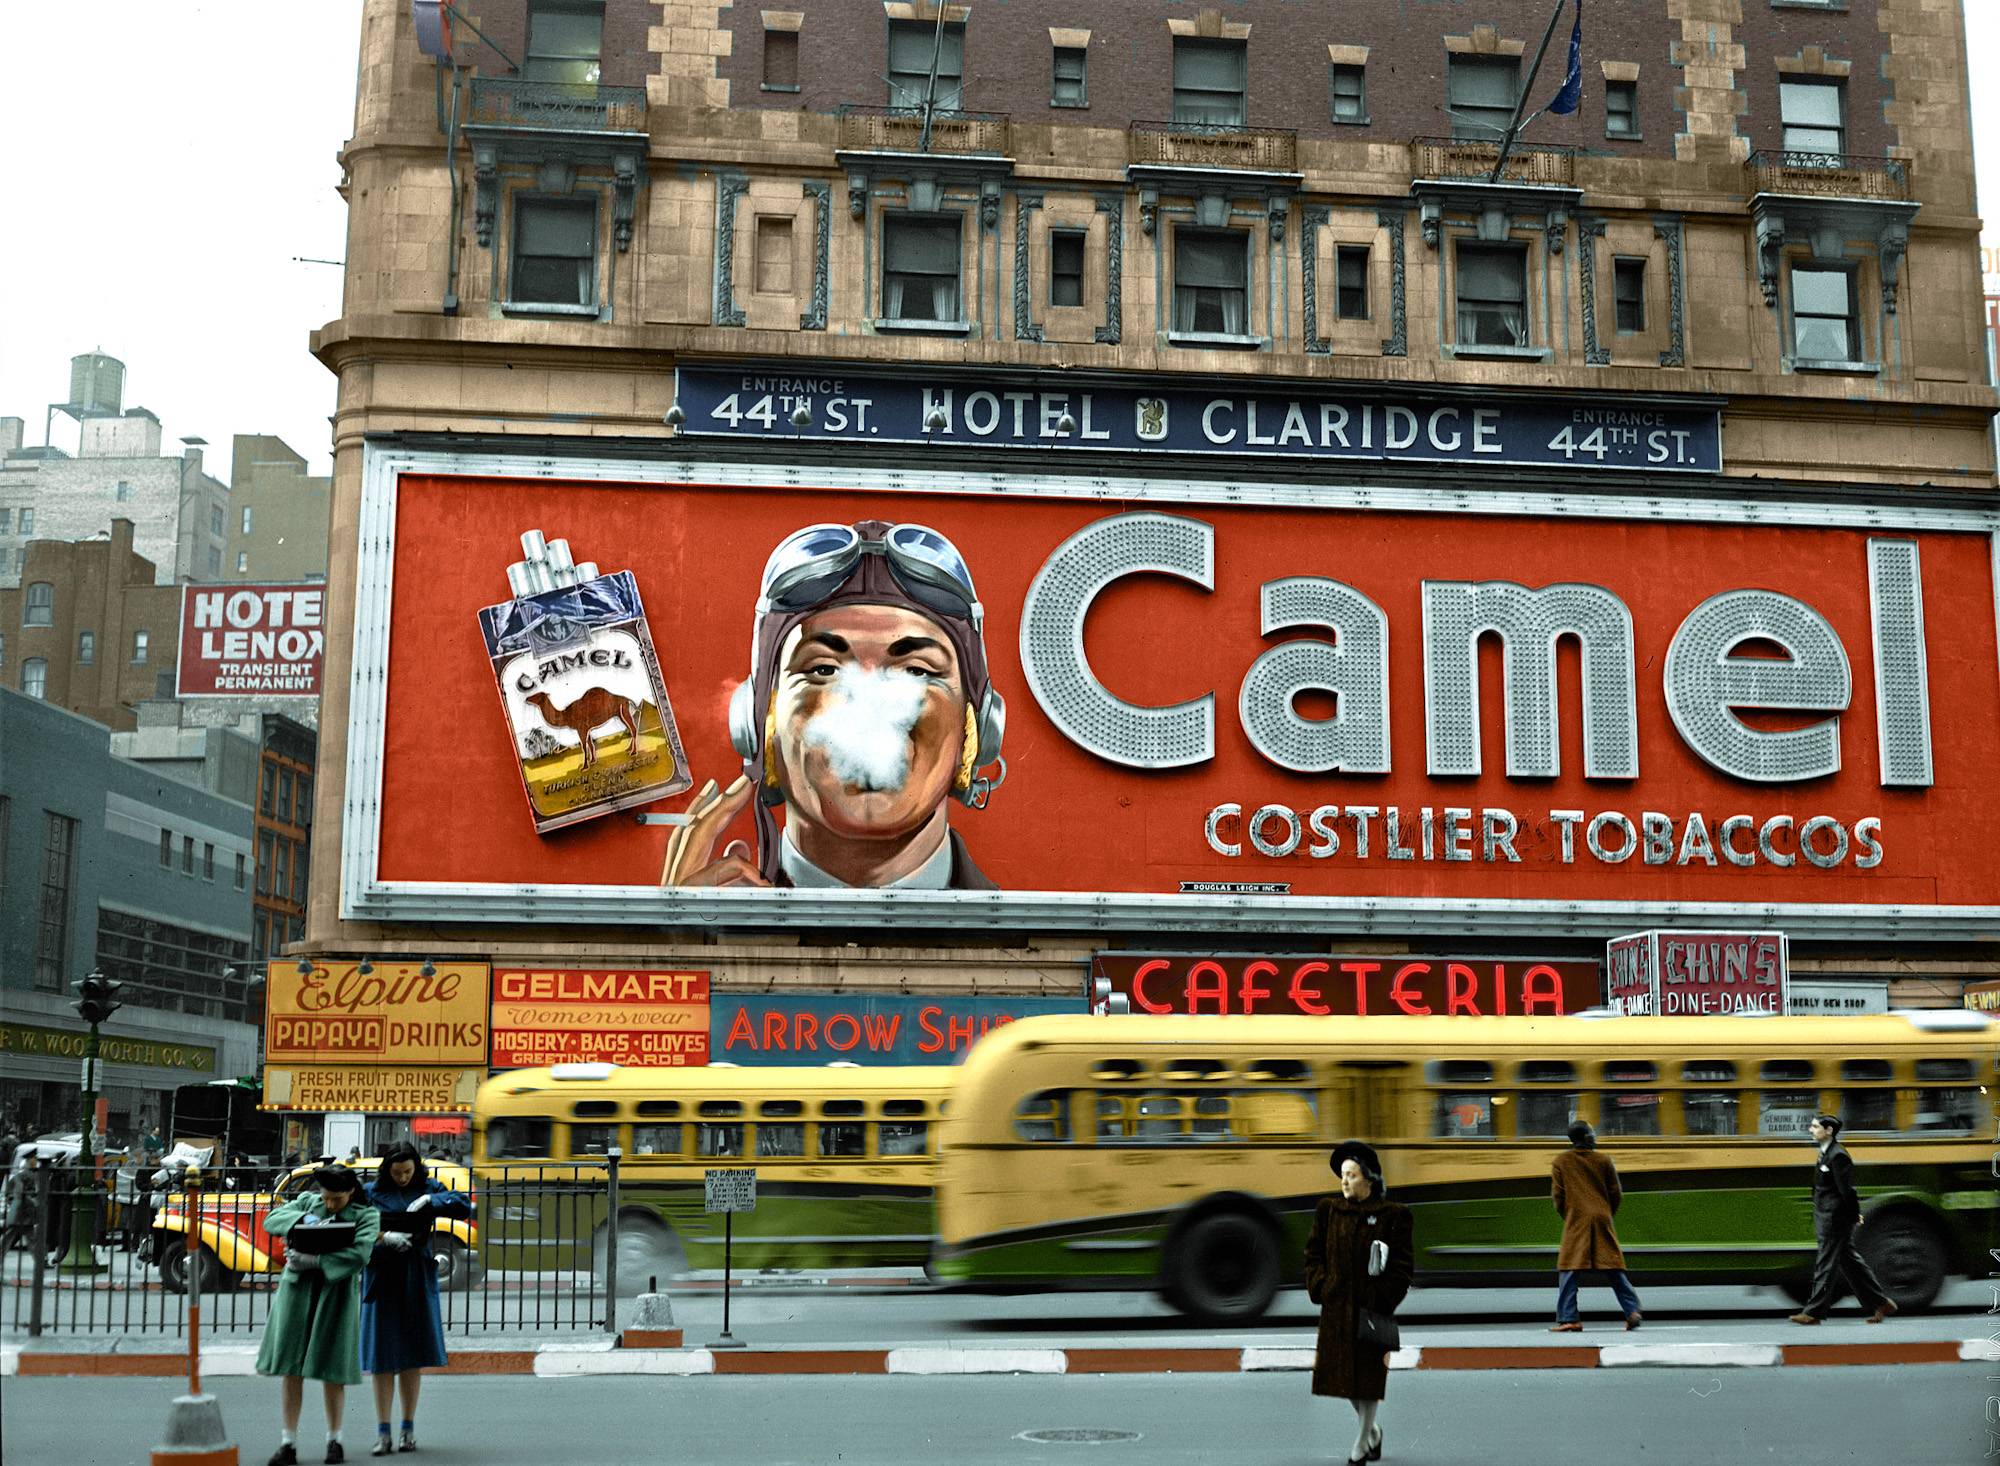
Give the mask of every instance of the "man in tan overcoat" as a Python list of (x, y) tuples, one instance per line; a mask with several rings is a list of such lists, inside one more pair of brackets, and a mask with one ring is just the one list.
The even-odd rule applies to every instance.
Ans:
[(1554, 1159), (1551, 1199), (1564, 1224), (1559, 1255), (1558, 1321), (1551, 1332), (1582, 1332), (1578, 1314), (1579, 1273), (1604, 1273), (1624, 1315), (1626, 1331), (1638, 1328), (1642, 1322), (1639, 1300), (1626, 1275), (1624, 1259), (1612, 1223), (1623, 1194), (1613, 1162), (1595, 1149), (1595, 1133), (1587, 1122), (1578, 1119), (1567, 1129), (1572, 1148)]

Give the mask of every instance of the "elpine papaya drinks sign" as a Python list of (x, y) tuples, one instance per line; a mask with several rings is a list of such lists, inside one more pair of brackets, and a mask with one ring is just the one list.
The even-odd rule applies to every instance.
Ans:
[(320, 1065), (487, 1066), (488, 1056), (489, 967), (481, 963), (422, 964), (397, 962), (321, 961), (306, 959), (304, 972), (296, 961), (272, 961), (267, 968), (266, 1058), (273, 1063), (307, 1062)]
[(496, 1069), (570, 1062), (606, 1062), (631, 1065), (677, 1066), (706, 1064), (709, 1060), (710, 1028), (709, 974), (705, 971), (499, 968), (494, 972), (492, 1064)]
[[(348, 804), (382, 813), (349, 826), (342, 901), (347, 917), (637, 923), (1026, 921), (1041, 929), (1366, 930), (1520, 936), (1777, 925), (1797, 936), (1968, 935), (2000, 921), (2000, 846), (1966, 811), (2000, 762), (1993, 514), (1935, 510), (1863, 520), (1838, 504), (1745, 508), (1722, 500), (1574, 504), (1485, 489), (1444, 506), (1411, 490), (1147, 479), (1119, 503), (1059, 475), (958, 472), (921, 481), (863, 467), (770, 470), (610, 461), (547, 477), (507, 461), (373, 447), (363, 513), (393, 517), (394, 533), (366, 538), (358, 595)], [(476, 613), (490, 602), (491, 567), (519, 557), (518, 525), (557, 521), (577, 544), (614, 545), (642, 600), (694, 788), (629, 811), (541, 832), (521, 798), (517, 735), (495, 705)], [(596, 730), (598, 774), (644, 744), (610, 721)], [(456, 710), (450, 779), (437, 769), (439, 708)]]

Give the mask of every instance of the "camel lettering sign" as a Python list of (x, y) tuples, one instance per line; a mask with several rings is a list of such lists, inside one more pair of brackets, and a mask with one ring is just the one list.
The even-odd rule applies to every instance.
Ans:
[(486, 1066), (488, 1056), (489, 967), (481, 963), (424, 963), (310, 960), (270, 962), (267, 967), (266, 1054), (271, 1061), (353, 1065), (416, 1064)]
[(526, 558), (509, 566), (508, 578), (515, 599), (483, 609), (478, 616), (537, 834), (683, 791), (691, 781), (636, 583), (630, 572), (599, 576), (595, 563), (573, 564), (567, 542), (532, 529), (519, 537)]
[(178, 697), (319, 696), (324, 652), (324, 584), (281, 585), (259, 584), (217, 588), (184, 586), (176, 676)]

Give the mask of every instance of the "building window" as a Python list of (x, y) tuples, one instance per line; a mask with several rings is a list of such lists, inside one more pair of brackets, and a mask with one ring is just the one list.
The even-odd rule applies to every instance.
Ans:
[(597, 210), (595, 201), (524, 198), (516, 196), (514, 208), (515, 228), (512, 261), (511, 297), (512, 303), (582, 308), (594, 305)]
[(46, 696), (47, 662), (42, 658), (27, 658), (22, 665), (20, 690), (26, 696), (43, 700)]
[(237, 852), (234, 857), (234, 888), (240, 891), (246, 889), (247, 875), (247, 862), (245, 854), (241, 852)]
[(136, 630), (133, 636), (132, 664), (145, 664), (149, 659), (150, 634), (145, 630)]
[(172, 668), (155, 673), (155, 684), (154, 698), (160, 700), (172, 700), (177, 696), (176, 673)]
[(307, 847), (304, 841), (295, 843), (292, 870), (292, 887), (291, 896), (294, 903), (303, 905), (306, 899), (307, 871)]
[(1825, 80), (1795, 81), (1785, 80), (1780, 82), (1780, 106), (1783, 131), (1782, 148), (1788, 152), (1838, 155), (1845, 152), (1841, 82)]
[(13, 512), (11, 508), (0, 508), (0, 533), (11, 533)]
[(260, 909), (253, 912), (252, 929), (253, 940), (252, 951), (252, 958), (260, 963), (269, 956), (269, 950), (267, 934), (268, 926), (265, 913)]
[(530, 10), (527, 46), (521, 74), (525, 80), (595, 86), (601, 79), (602, 3), (560, 3), (556, 0), (536, 0)]
[[(940, 28), (935, 21), (891, 21), (888, 29), (888, 105), (900, 108), (922, 108), (929, 92), (935, 109), (954, 112), (963, 107), (964, 44), (965, 28), (962, 24), (947, 24)], [(935, 93), (930, 93), (930, 81), (934, 57), (936, 64)]]
[(120, 502), (127, 502), (133, 497), (129, 482), (120, 480), (115, 485), (115, 501)]
[(1338, 319), (1369, 320), (1368, 281), (1369, 250), (1362, 246), (1338, 246), (1336, 250), (1336, 307)]
[(21, 536), (33, 535), (35, 521), (35, 510), (31, 507), (23, 507), (19, 510), (18, 519), (18, 530)]
[(1794, 326), (1794, 353), (1799, 360), (1844, 362), (1861, 360), (1858, 323), (1854, 308), (1853, 276), (1846, 270), (1793, 267), (1790, 272)]
[(1645, 331), (1645, 262), (1640, 259), (1619, 258), (1614, 261), (1614, 293), (1617, 333), (1634, 334)]
[(276, 803), (276, 818), (289, 823), (293, 822), (292, 812), (293, 790), (293, 773), (288, 767), (281, 767), (279, 771), (278, 789)]
[(790, 295), (794, 288), (793, 221), (789, 218), (761, 215), (755, 222), (755, 253), (754, 288), (757, 293)]
[(246, 1010), (245, 984), (239, 981), (219, 981), (217, 975), (225, 966), (245, 963), (249, 943), (239, 938), (216, 935), (99, 906), (96, 937), (96, 961), (109, 978), (130, 984), (127, 1001), (158, 1009), (240, 1020), (257, 1016)]
[(1362, 124), (1368, 122), (1365, 87), (1365, 68), (1359, 65), (1333, 64), (1330, 68), (1330, 103), (1332, 120), (1337, 123), (1350, 124)]
[(263, 830), (259, 832), (258, 851), (257, 882), (256, 889), (259, 894), (269, 894), (271, 890), (271, 878), (274, 856), (274, 834), (268, 830)]
[(212, 535), (219, 537), (225, 535), (225, 518), (221, 506), (211, 506), (211, 514), (210, 519)]
[(1606, 121), (1606, 137), (1631, 139), (1640, 137), (1637, 104), (1637, 82), (1613, 80), (1605, 83)]
[(883, 317), (892, 320), (947, 323), (957, 323), (961, 318), (959, 301), (961, 232), (959, 220), (889, 216), (884, 219), (884, 244)]
[(298, 794), (296, 823), (303, 827), (309, 826), (312, 822), (312, 779), (310, 775), (301, 774), (298, 779)]
[(1173, 44), (1173, 122), (1186, 124), (1241, 125), (1247, 123), (1247, 44), (1243, 42), (1175, 37)]
[(1049, 302), (1052, 307), (1080, 307), (1083, 303), (1083, 287), (1085, 234), (1074, 231), (1053, 231), (1050, 237), (1050, 285)]
[(212, 843), (204, 842), (203, 878), (208, 881), (213, 881), (215, 877), (215, 847)]
[(1242, 336), (1247, 328), (1248, 266), (1247, 235), (1240, 233), (1203, 233), (1178, 229), (1174, 243), (1173, 329), (1178, 332)]
[(247, 551), (239, 551), (236, 560), (236, 572), (240, 574), (247, 572), (248, 564), (248, 556)]
[(1087, 51), (1083, 48), (1058, 46), (1053, 49), (1051, 105), (1057, 107), (1081, 108), (1087, 106)]
[(763, 66), (762, 85), (765, 89), (795, 92), (799, 90), (799, 32), (791, 30), (774, 30), (766, 29), (763, 40)]
[(68, 944), (76, 820), (51, 812), (45, 812), (45, 833), (42, 864), (35, 974), (36, 987), (52, 991), (62, 990), (69, 959)]
[(248, 535), (252, 532), (253, 512), (252, 506), (244, 506), (241, 511), (241, 534)]
[(49, 582), (34, 582), (27, 587), (24, 603), (23, 626), (53, 626), (54, 586)]
[(274, 813), (275, 779), (274, 765), (267, 761), (262, 764), (259, 808), (262, 815), (270, 818)]
[(0, 574), (9, 573), (11, 558), (11, 552), (8, 547), (0, 546)]
[(1459, 346), (1525, 347), (1528, 343), (1526, 308), (1526, 253), (1518, 247), (1461, 243), (1456, 252), (1457, 342)]
[(222, 552), (219, 547), (210, 546), (207, 553), (208, 567), (208, 573), (211, 579), (219, 578), (222, 572)]
[(181, 867), (182, 873), (191, 876), (194, 872), (194, 853), (195, 841), (191, 835), (184, 835), (182, 839), (182, 850)]
[(290, 883), (289, 874), (289, 863), (291, 851), (291, 842), (278, 839), (275, 843), (276, 861), (272, 883), (272, 894), (279, 899), (287, 898)]
[(172, 830), (163, 827), (161, 831), (159, 857), (159, 863), (161, 867), (170, 869), (173, 861), (173, 849), (174, 839)]
[(77, 660), (80, 665), (93, 665), (95, 656), (95, 631), (85, 630), (79, 633), (78, 639)]
[(1447, 81), (1447, 101), (1453, 139), (1499, 141), (1510, 127), (1519, 95), (1519, 57), (1453, 55), (1448, 58)]

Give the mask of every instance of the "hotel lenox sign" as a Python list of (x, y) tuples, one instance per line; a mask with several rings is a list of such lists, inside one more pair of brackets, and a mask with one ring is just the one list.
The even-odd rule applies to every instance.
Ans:
[[(1975, 934), (2000, 919), (2000, 853), (1962, 810), (2000, 756), (1992, 514), (1982, 511), (1347, 486), (730, 463), (564, 462), (559, 479), (514, 460), (371, 448), (364, 486), (365, 535), (356, 650), (343, 909), (345, 916), (721, 924), (782, 920), (1026, 921), (1052, 929), (1537, 933), (1776, 927), (1794, 935)], [(658, 884), (668, 827), (609, 820), (541, 845), (487, 822), (509, 750), (467, 744), (447, 790), (420, 757), (427, 705), (479, 689), (485, 662), (447, 616), (480, 593), (454, 567), (512, 540), (487, 523), (556, 512), (573, 535), (621, 545), (659, 633), (686, 653), (668, 672), (695, 781), (737, 777), (728, 715), (765, 557), (801, 524), (871, 520), (930, 527), (959, 547), (977, 583), (994, 691), (1005, 698), (1007, 780), (987, 803), (949, 810), (950, 827), (994, 890), (779, 889)], [(724, 838), (753, 838), (747, 812)]]

